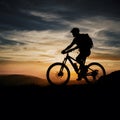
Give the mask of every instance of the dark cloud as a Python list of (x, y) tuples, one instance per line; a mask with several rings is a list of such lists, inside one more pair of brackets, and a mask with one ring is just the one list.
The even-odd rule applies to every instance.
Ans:
[(8, 40), (4, 38), (0, 37), (0, 45), (25, 45), (25, 43), (21, 42), (14, 41), (12, 40)]
[[(40, 30), (55, 29), (60, 29), (65, 27), (66, 26), (61, 23), (63, 22), (53, 21), (47, 21), (43, 20), (40, 16), (38, 17), (39, 16), (34, 16), (28, 13), (30, 11), (23, 12), (22, 10), (18, 10), (18, 8), (13, 10), (16, 12), (11, 11), (11, 13), (3, 11), (1, 14), (2, 17), (0, 17), (0, 30), (3, 30), (1, 31), (6, 30)], [(11, 9), (13, 9), (12, 7)]]
[(120, 47), (120, 42), (119, 38), (120, 40), (120, 36), (119, 32), (115, 32), (112, 30), (107, 31), (105, 30), (101, 30), (103, 31), (99, 31), (98, 35), (102, 37), (103, 36), (108, 37), (104, 39), (103, 39), (105, 47), (106, 46), (119, 47)]
[(114, 32), (107, 31), (103, 33), (107, 35), (105, 36), (108, 36), (108, 39), (105, 43), (106, 45), (116, 47), (120, 47), (120, 39), (119, 41), (120, 37), (120, 34), (115, 32)]
[(110, 15), (110, 13), (113, 17), (113, 15), (117, 16), (118, 14), (118, 17), (120, 12), (119, 5), (119, 0), (100, 0), (102, 1), (95, 0), (89, 1), (91, 0), (76, 0), (72, 1), (66, 0), (33, 0), (35, 1), (31, 0), (1, 0), (0, 5), (1, 5), (1, 9), (4, 10), (14, 11), (14, 12), (20, 9), (24, 9), (37, 10), (49, 12), (49, 11), (54, 12), (58, 12), (59, 14), (63, 14), (65, 12), (74, 12), (82, 14), (82, 15), (85, 14), (89, 15), (89, 13), (94, 14), (102, 14)]
[[(0, 3), (0, 15), (1, 13), (0, 22), (0, 26), (2, 26), (1, 29), (8, 29), (29, 30), (37, 30), (56, 29), (56, 30), (59, 29), (65, 28), (65, 25), (62, 24), (62, 20), (61, 22), (54, 21), (56, 20), (50, 21), (46, 21), (37, 16), (35, 16), (25, 13), (24, 13), (20, 10), (31, 11), (44, 12), (50, 14), (48, 13), (53, 13), (61, 16), (62, 19), (70, 21), (76, 21), (83, 17), (87, 18), (93, 16), (99, 15), (100, 16), (112, 17), (113, 20), (113, 17), (119, 18), (120, 13), (119, 4), (118, 5), (119, 1), (117, 0), (100, 0), (102, 1), (94, 0), (91, 1), (87, 0), (76, 0), (72, 1), (66, 0), (25, 0), (1, 0)], [(6, 26), (7, 24), (8, 28)]]

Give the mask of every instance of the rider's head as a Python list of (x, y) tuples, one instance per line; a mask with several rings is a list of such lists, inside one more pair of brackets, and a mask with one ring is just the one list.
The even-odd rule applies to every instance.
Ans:
[(75, 38), (79, 33), (80, 32), (79, 28), (73, 28), (71, 31), (71, 32)]

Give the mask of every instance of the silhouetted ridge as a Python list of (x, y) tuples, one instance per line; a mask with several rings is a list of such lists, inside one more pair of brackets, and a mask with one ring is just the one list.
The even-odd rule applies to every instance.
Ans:
[(115, 71), (105, 76), (100, 78), (97, 82), (97, 84), (106, 84), (104, 85), (111, 84), (116, 84), (117, 85), (120, 81), (120, 70), (116, 71)]
[(100, 94), (109, 95), (107, 94), (114, 96), (119, 96), (120, 86), (120, 70), (116, 71), (115, 71), (103, 77), (102, 77), (97, 81), (96, 81), (94, 85), (93, 85), (95, 90), (98, 91), (98, 95), (100, 92)]
[(9, 75), (0, 75), (0, 86), (11, 86), (26, 85), (31, 85), (29, 84), (33, 85), (36, 85), (45, 86), (46, 83), (47, 85), (47, 81), (38, 77), (29, 75), (16, 74), (13, 74)]

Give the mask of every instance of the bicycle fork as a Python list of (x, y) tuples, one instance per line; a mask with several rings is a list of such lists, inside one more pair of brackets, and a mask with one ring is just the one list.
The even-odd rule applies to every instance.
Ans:
[(65, 58), (62, 63), (62, 65), (59, 72), (58, 71), (58, 76), (61, 76), (62, 78), (63, 74), (63, 70), (65, 66), (67, 59), (68, 58)]

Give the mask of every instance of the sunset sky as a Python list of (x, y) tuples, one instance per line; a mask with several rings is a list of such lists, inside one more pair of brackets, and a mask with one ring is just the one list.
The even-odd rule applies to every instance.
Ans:
[[(120, 69), (120, 9), (118, 0), (72, 0), (74, 1), (66, 0), (0, 0), (0, 74), (19, 73), (30, 74), (39, 76), (45, 79), (46, 70), (49, 65), (54, 62), (61, 61), (65, 56), (61, 54), (61, 50), (62, 50), (72, 41), (73, 37), (69, 31), (74, 27), (79, 27), (82, 34), (83, 33), (88, 33), (91, 37), (93, 39), (94, 45), (91, 56), (88, 58), (88, 62), (94, 61), (102, 63), (105, 67), (107, 71), (112, 71)], [(76, 52), (71, 54), (75, 57)]]

